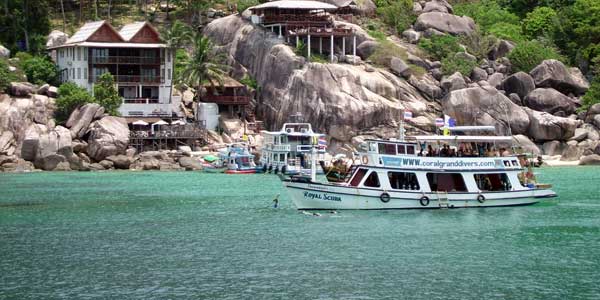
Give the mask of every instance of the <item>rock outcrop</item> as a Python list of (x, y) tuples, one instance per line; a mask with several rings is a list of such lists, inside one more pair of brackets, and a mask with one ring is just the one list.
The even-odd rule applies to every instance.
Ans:
[(535, 140), (535, 141), (540, 142), (552, 140), (566, 140), (570, 138), (574, 135), (576, 127), (582, 122), (568, 118), (554, 116), (550, 114), (529, 109), (527, 109), (527, 112), (531, 121), (528, 130), (527, 135)]
[(522, 72), (518, 72), (511, 75), (502, 81), (501, 87), (507, 94), (514, 93), (518, 94), (521, 99), (525, 97), (532, 91), (535, 89), (535, 83), (533, 79), (529, 74)]
[(589, 88), (589, 84), (583, 77), (578, 74), (573, 75), (562, 62), (552, 59), (543, 61), (543, 62), (530, 71), (530, 73), (534, 80), (537, 87), (550, 87), (566, 94), (572, 93), (576, 95), (584, 94)]
[(475, 23), (470, 17), (462, 16), (462, 17), (442, 12), (426, 12), (419, 15), (415, 24), (415, 29), (422, 31), (429, 29), (434, 29), (439, 31), (456, 35), (463, 34), (470, 35), (475, 29)]
[(89, 127), (90, 135), (88, 141), (87, 155), (96, 161), (103, 161), (106, 157), (114, 155), (125, 154), (129, 141), (129, 130), (125, 119), (118, 117), (108, 116), (92, 123)]
[(88, 132), (88, 128), (92, 121), (96, 120), (102, 117), (104, 113), (104, 108), (98, 104), (94, 103), (90, 103), (84, 105), (81, 107), (74, 110), (67, 121), (66, 125), (70, 130), (73, 138), (77, 138), (82, 139)]
[(523, 100), (523, 104), (535, 110), (546, 112), (556, 115), (567, 116), (574, 113), (576, 109), (576, 104), (572, 99), (552, 88), (537, 88), (528, 94)]
[(415, 116), (432, 114), (438, 106), (434, 103), (429, 104), (419, 91), (403, 79), (385, 70), (370, 68), (368, 72), (364, 65), (307, 63), (304, 57), (296, 56), (291, 48), (261, 29), (236, 16), (230, 16), (213, 21), (205, 27), (205, 33), (229, 56), (230, 60), (240, 64), (256, 79), (261, 87), (261, 97), (257, 104), (257, 116), (273, 128), (279, 128), (281, 124), (289, 120), (290, 115), (299, 112), (307, 119), (311, 121), (316, 130), (326, 133), (329, 128), (351, 128), (357, 131), (382, 124), (395, 124), (404, 109), (410, 109)]

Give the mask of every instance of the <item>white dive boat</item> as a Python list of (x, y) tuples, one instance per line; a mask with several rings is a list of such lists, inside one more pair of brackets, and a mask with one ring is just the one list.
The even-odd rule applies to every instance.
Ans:
[(314, 133), (310, 123), (285, 123), (280, 131), (261, 131), (264, 141), (260, 161), (265, 171), (277, 173), (279, 172), (290, 175), (305, 173), (310, 173), (310, 168), (313, 158), (311, 151), (313, 147), (313, 141), (317, 140), (318, 148), (314, 157), (318, 161), (323, 161), (326, 150), (326, 143), (324, 139), (325, 134)]
[[(531, 170), (524, 167), (528, 163), (504, 149), (504, 157), (491, 151), (494, 145), (503, 144), (510, 145), (512, 139), (508, 136), (481, 136), (436, 135), (432, 136), (416, 136), (402, 140), (366, 140), (363, 151), (359, 154), (358, 163), (353, 165), (342, 182), (334, 183), (317, 182), (314, 172), (308, 177), (293, 176), (283, 181), (297, 209), (398, 209), (480, 207), (511, 206), (535, 204), (542, 199), (557, 196), (548, 185), (538, 185), (531, 182)], [(453, 134), (457, 131), (482, 130), (495, 130), (490, 126), (463, 126), (451, 128)], [(437, 152), (432, 145), (442, 145), (441, 151)]]

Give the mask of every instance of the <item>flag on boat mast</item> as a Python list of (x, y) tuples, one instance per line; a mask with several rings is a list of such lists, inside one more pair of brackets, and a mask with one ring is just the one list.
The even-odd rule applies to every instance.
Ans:
[(444, 119), (442, 118), (437, 118), (436, 117), (435, 122), (436, 127), (440, 127), (444, 126)]
[(327, 141), (325, 137), (319, 137), (318, 142), (318, 148), (321, 150), (325, 150), (327, 147)]
[(444, 122), (443, 135), (445, 136), (449, 136), (450, 134), (450, 130), (449, 128), (457, 126), (456, 125), (456, 120), (447, 115), (444, 115)]

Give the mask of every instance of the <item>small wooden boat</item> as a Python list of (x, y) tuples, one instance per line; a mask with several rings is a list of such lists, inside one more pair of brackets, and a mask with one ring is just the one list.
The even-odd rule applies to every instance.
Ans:
[(251, 169), (237, 170), (228, 169), (223, 172), (226, 174), (255, 174), (256, 172), (256, 170), (255, 169)]

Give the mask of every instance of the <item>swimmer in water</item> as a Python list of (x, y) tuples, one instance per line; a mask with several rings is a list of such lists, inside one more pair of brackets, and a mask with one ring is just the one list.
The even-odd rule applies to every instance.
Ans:
[(273, 208), (278, 208), (278, 202), (279, 202), (278, 198), (280, 195), (281, 194), (277, 194), (275, 198), (273, 200)]

